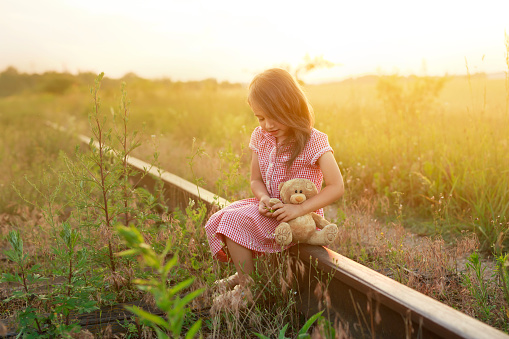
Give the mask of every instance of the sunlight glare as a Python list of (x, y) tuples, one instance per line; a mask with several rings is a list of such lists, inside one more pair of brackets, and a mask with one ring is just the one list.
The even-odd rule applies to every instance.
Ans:
[[(4, 68), (12, 64), (23, 70), (65, 69), (74, 72), (78, 70), (105, 71), (112, 76), (120, 76), (130, 71), (149, 77), (168, 76), (177, 79), (196, 79), (208, 77), (244, 82), (261, 69), (284, 64), (294, 67), (303, 62), (304, 55), (321, 56), (330, 61), (342, 65), (328, 71), (328, 77), (343, 77), (355, 74), (385, 72), (445, 74), (443, 73), (465, 73), (465, 57), (477, 71), (498, 72), (505, 70), (504, 30), (509, 31), (505, 13), (509, 12), (507, 1), (493, 1), (474, 6), (460, 1), (431, 1), (419, 3), (397, 0), (344, 2), (319, 0), (312, 3), (297, 1), (291, 3), (262, 0), (255, 3), (219, 0), (214, 2), (199, 0), (145, 1), (53, 0), (43, 3), (32, 0), (2, 4), (9, 16), (0, 13), (0, 28), (5, 32), (12, 32), (4, 38), (5, 53), (0, 68)], [(38, 46), (37, 54), (31, 49)]]

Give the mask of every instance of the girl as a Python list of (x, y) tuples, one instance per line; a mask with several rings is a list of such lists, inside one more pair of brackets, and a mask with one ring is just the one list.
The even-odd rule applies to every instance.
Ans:
[[(276, 244), (274, 238), (274, 231), (278, 224), (314, 211), (323, 216), (323, 207), (330, 204), (341, 197), (344, 191), (343, 179), (328, 141), (327, 135), (313, 128), (314, 119), (312, 110), (303, 91), (293, 77), (284, 69), (270, 69), (254, 77), (248, 89), (248, 102), (260, 126), (253, 131), (249, 146), (252, 151), (251, 172), (251, 188), (255, 198), (246, 199), (235, 202), (212, 215), (205, 226), (210, 247), (213, 254), (220, 261), (232, 260), (238, 273), (215, 283), (223, 288), (233, 288), (244, 287), (254, 269), (253, 257), (265, 253), (279, 252), (285, 249)], [(319, 194), (299, 205), (278, 203), (270, 209), (268, 204), (271, 197), (280, 199), (278, 188), (279, 184), (293, 178), (304, 178), (313, 181), (319, 190)], [(327, 185), (321, 190), (323, 179)]]

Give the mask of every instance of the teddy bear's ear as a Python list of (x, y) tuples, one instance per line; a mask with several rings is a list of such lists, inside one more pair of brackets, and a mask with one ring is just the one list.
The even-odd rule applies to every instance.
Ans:
[(281, 193), (281, 189), (282, 190), (285, 183), (286, 182), (281, 182), (278, 187), (278, 189)]
[(313, 192), (311, 193), (316, 195), (318, 192), (315, 184), (311, 181), (306, 181), (306, 188), (307, 190)]
[(280, 192), (281, 199), (283, 202), (287, 199), (285, 199), (287, 188), (288, 185), (285, 185), (285, 182), (281, 182), (283, 183), (280, 183), (278, 188)]

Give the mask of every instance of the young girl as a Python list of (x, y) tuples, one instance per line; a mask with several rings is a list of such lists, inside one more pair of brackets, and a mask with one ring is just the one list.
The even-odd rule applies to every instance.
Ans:
[[(312, 110), (303, 91), (295, 80), (287, 71), (280, 69), (270, 69), (254, 77), (248, 88), (248, 102), (260, 126), (253, 131), (249, 146), (252, 151), (251, 172), (251, 188), (255, 198), (246, 199), (235, 202), (212, 215), (205, 226), (211, 251), (218, 260), (226, 262), (232, 260), (238, 273), (215, 283), (220, 286), (232, 288), (249, 280), (249, 276), (254, 270), (253, 256), (285, 250), (274, 242), (274, 231), (279, 224), (314, 211), (323, 216), (323, 207), (332, 203), (342, 196), (344, 189), (342, 176), (329, 145), (327, 135), (313, 128), (314, 119)], [(299, 205), (278, 203), (269, 209), (269, 198), (280, 198), (278, 184), (294, 178), (304, 178), (313, 181), (319, 190), (319, 194)], [(323, 179), (327, 185), (321, 190)]]

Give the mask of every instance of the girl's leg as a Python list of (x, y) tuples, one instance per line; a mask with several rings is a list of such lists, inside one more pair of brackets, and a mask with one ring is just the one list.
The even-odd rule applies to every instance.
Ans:
[(251, 250), (248, 249), (228, 238), (224, 237), (227, 246), (227, 250), (230, 257), (234, 263), (237, 273), (227, 278), (215, 281), (215, 285), (220, 291), (224, 291), (228, 289), (233, 289), (237, 285), (241, 284), (244, 285), (248, 285), (250, 281), (250, 275), (254, 270), (254, 264)]
[(245, 280), (254, 270), (254, 263), (252, 254), (251, 250), (238, 244), (229, 238), (225, 237), (225, 241), (228, 249), (228, 252), (233, 261), (241, 281)]
[(253, 296), (250, 287), (253, 281), (250, 274), (254, 272), (254, 263), (251, 250), (238, 244), (229, 238), (225, 237), (228, 252), (235, 265), (237, 272), (236, 274), (226, 279), (226, 284), (231, 287), (232, 283), (236, 285), (231, 290), (223, 293), (214, 298), (211, 310), (213, 314), (217, 311), (224, 308), (232, 310), (246, 309), (253, 301)]

